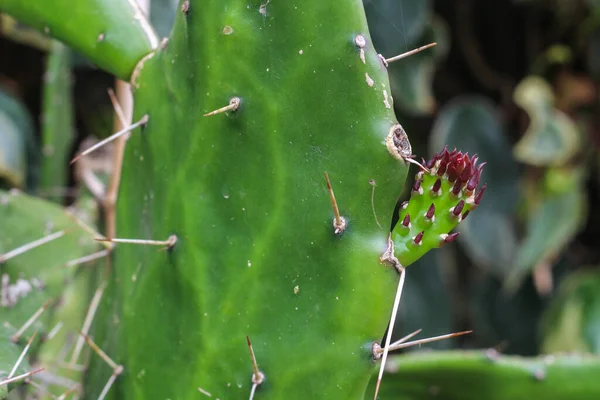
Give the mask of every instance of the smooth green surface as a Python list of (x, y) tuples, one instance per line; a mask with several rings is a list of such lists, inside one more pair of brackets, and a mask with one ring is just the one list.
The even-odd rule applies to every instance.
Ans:
[(61, 0), (37, 0), (33, 1), (13, 0), (0, 0), (0, 10), (64, 42), (100, 67), (125, 80), (129, 79), (135, 66), (140, 59), (158, 46), (158, 38), (139, 9), (136, 0), (89, 0), (83, 1)]
[[(53, 41), (48, 58), (44, 85), (43, 102), (42, 133), (42, 160), (40, 186), (43, 192), (45, 191), (49, 194), (55, 193), (65, 187), (68, 180), (68, 160), (74, 134), (73, 129), (74, 118), (73, 114), (72, 89), (72, 78), (70, 66), (71, 58), (71, 51), (58, 41)], [(54, 199), (60, 200), (61, 196), (49, 196)]]
[[(383, 141), (396, 121), (392, 109), (385, 106), (383, 90), (389, 88), (387, 75), (369, 41), (362, 3), (356, 0), (334, 1), (315, 0), (300, 2), (241, 3), (233, 1), (190, 2), (189, 15), (178, 12), (173, 34), (165, 50), (146, 61), (136, 81), (134, 121), (148, 113), (148, 126), (134, 131), (127, 144), (118, 208), (118, 236), (162, 240), (175, 233), (179, 239), (173, 251), (158, 251), (153, 247), (119, 245), (115, 254), (116, 264), (98, 320), (106, 322), (94, 334), (105, 351), (125, 366), (125, 374), (117, 380), (110, 393), (113, 398), (144, 399), (152, 398), (197, 399), (199, 386), (221, 400), (249, 398), (252, 369), (245, 336), (250, 335), (260, 367), (268, 378), (255, 395), (261, 399), (361, 399), (374, 366), (367, 348), (385, 332), (398, 277), (396, 272), (379, 264), (378, 258), (384, 250), (393, 210), (406, 176), (406, 165), (390, 155)], [(348, 219), (348, 230), (340, 237), (333, 235), (332, 212), (323, 172), (328, 171), (342, 215)], [(95, 399), (112, 372), (103, 362), (93, 357), (87, 394)], [(234, 95), (243, 99), (237, 112), (203, 118), (203, 113), (225, 106)], [(365, 65), (353, 40), (359, 32), (367, 37)], [(379, 228), (371, 205), (374, 198), (375, 212), (383, 228)], [(369, 86), (366, 73), (375, 81)]]
[(385, 375), (381, 389), (381, 398), (388, 400), (418, 400), (433, 399), (456, 400), (525, 400), (536, 399), (569, 400), (573, 399), (590, 400), (600, 398), (600, 358), (594, 356), (572, 355), (552, 355), (536, 358), (527, 358), (499, 355), (494, 352), (475, 351), (469, 352), (447, 351), (449, 352), (415, 353), (390, 359), (388, 371), (394, 371)]

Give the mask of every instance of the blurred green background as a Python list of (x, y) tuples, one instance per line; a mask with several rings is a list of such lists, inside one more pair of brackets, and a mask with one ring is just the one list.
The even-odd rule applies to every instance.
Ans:
[[(599, 170), (600, 120), (598, 92), (600, 77), (600, 2), (592, 0), (364, 0), (364, 4), (376, 50), (386, 58), (435, 41), (438, 46), (389, 65), (396, 112), (410, 138), (415, 155), (426, 158), (448, 145), (488, 161), (482, 179), (489, 187), (480, 209), (461, 224), (458, 243), (427, 254), (409, 274), (396, 330), (399, 334), (422, 328), (427, 336), (472, 329), (474, 334), (429, 345), (433, 348), (495, 348), (503, 353), (529, 355), (561, 351), (600, 352), (600, 245)], [(106, 92), (115, 80), (67, 48), (3, 15), (0, 21), (0, 188), (18, 188), (67, 206), (95, 191), (87, 171), (92, 169), (101, 182), (111, 170), (110, 147), (72, 169), (68, 161), (82, 147), (113, 132), (113, 110)], [(171, 0), (152, 0), (151, 19), (161, 37), (169, 33), (178, 2)]]

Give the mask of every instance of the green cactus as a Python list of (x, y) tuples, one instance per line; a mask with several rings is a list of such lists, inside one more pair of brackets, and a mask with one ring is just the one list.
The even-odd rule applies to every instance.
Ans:
[[(231, 1), (182, 2), (170, 38), (157, 49), (155, 37), (132, 1), (112, 1), (113, 10), (99, 0), (79, 4), (66, 25), (62, 14), (66, 0), (53, 0), (55, 7), (27, 6), (12, 0), (0, 0), (0, 8), (50, 32), (120, 78), (131, 78), (135, 101), (134, 120), (142, 124), (128, 138), (117, 208), (119, 238), (162, 240), (169, 238), (167, 252), (143, 245), (117, 244), (103, 299), (92, 330), (94, 341), (119, 365), (108, 366), (98, 357), (92, 357), (84, 391), (90, 399), (107, 392), (110, 398), (197, 398), (200, 391), (218, 398), (247, 398), (257, 384), (260, 399), (362, 399), (375, 366), (370, 343), (382, 339), (398, 274), (378, 262), (386, 248), (393, 211), (408, 170), (406, 161), (411, 155), (410, 143), (394, 114), (386, 67), (371, 44), (362, 5), (360, 1), (307, 1), (296, 4), (253, 1), (248, 4)], [(481, 172), (473, 158), (445, 151), (431, 161), (427, 173), (420, 172), (416, 190), (438, 186), (442, 193), (413, 195), (405, 211), (414, 215), (410, 236), (403, 233), (404, 218), (394, 231), (395, 255), (405, 267), (442, 241), (451, 241), (456, 235), (444, 236), (479, 202), (482, 192), (474, 193)], [(262, 375), (254, 374), (246, 339), (251, 339)], [(430, 205), (435, 204), (437, 216), (434, 222)], [(131, 46), (126, 46), (125, 35), (131, 35)]]
[(390, 246), (381, 260), (407, 267), (432, 249), (455, 240), (459, 233), (449, 233), (477, 207), (485, 191), (485, 185), (477, 192), (482, 171), (485, 163), (477, 165), (478, 157), (475, 155), (471, 157), (456, 150), (450, 152), (445, 149), (434, 156), (427, 164), (428, 170), (418, 172), (412, 187), (410, 200), (402, 203), (399, 210), (398, 222), (392, 232)]

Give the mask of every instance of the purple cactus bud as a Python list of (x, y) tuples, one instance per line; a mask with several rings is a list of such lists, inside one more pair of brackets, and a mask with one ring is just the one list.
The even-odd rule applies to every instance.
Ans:
[(454, 232), (456, 233), (449, 234), (444, 238), (444, 242), (446, 243), (450, 243), (452, 242), (459, 236), (460, 232)]
[(422, 241), (424, 235), (424, 231), (421, 231), (420, 233), (416, 235), (414, 239), (413, 239), (415, 244), (420, 245)]
[(468, 210), (464, 212), (462, 216), (462, 220), (465, 220), (469, 214), (470, 212), (470, 210)]
[(431, 189), (431, 191), (435, 194), (436, 194), (440, 191), (442, 182), (440, 178), (438, 178), (435, 182)]
[(409, 227), (410, 225), (410, 215), (407, 213), (404, 218), (402, 222), (402, 225), (406, 227)]
[(487, 187), (487, 184), (484, 184), (482, 188), (477, 193), (474, 200), (474, 201), (477, 206), (480, 202)]
[(458, 217), (462, 212), (464, 207), (464, 200), (461, 199), (456, 206), (452, 209), (452, 213), (453, 215)]
[(425, 215), (426, 218), (428, 219), (432, 219), (434, 215), (435, 211), (435, 205), (432, 203), (429, 208)]
[(419, 192), (421, 187), (421, 181), (422, 180), (418, 179), (414, 182), (412, 190), (415, 192)]
[(409, 201), (403, 201), (400, 206), (400, 208), (404, 210), (405, 209), (406, 209), (409, 203)]
[(462, 187), (462, 183), (460, 180), (456, 180), (454, 185), (451, 191), (455, 196), (458, 196)]

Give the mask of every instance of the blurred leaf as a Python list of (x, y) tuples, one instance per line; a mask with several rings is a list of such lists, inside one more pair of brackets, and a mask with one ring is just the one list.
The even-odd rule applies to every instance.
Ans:
[(557, 188), (553, 187), (552, 191), (544, 190), (540, 192), (541, 197), (533, 209), (528, 210), (527, 233), (519, 249), (514, 268), (506, 279), (506, 289), (512, 291), (519, 286), (523, 278), (537, 265), (541, 263), (551, 264), (570, 242), (581, 228), (587, 217), (587, 198), (582, 179), (582, 172), (578, 169), (563, 169), (562, 174), (570, 172), (570, 176), (566, 177), (552, 170), (547, 173), (551, 178), (546, 180), (552, 182), (552, 176), (559, 180), (558, 185), (565, 181), (569, 182), (561, 192), (557, 192)]
[(533, 355), (538, 353), (538, 321), (544, 310), (544, 303), (530, 280), (510, 297), (502, 289), (502, 280), (492, 276), (486, 276), (474, 285), (469, 302), (473, 310), (473, 329), (478, 346), (488, 346), (493, 347), (500, 346), (503, 352), (524, 355)]
[(422, 0), (418, 1), (408, 0), (363, 0), (371, 36), (375, 47), (379, 53), (383, 54), (387, 58), (408, 51), (423, 34), (430, 21), (430, 17), (432, 6), (430, 0)]
[(558, 109), (567, 113), (582, 106), (592, 104), (596, 98), (596, 85), (590, 77), (581, 74), (577, 75), (570, 72), (562, 71), (564, 72), (559, 73), (556, 79), (556, 106)]
[(524, 135), (514, 147), (514, 155), (519, 161), (536, 166), (556, 166), (564, 164), (576, 154), (581, 149), (581, 139), (576, 125), (567, 115), (554, 107), (554, 97), (551, 86), (540, 77), (531, 76), (522, 80), (517, 86), (513, 95), (515, 103), (526, 111), (530, 119), (530, 124)]
[(432, 83), (435, 70), (436, 61), (442, 58), (449, 47), (449, 35), (448, 28), (442, 19), (438, 18), (431, 22), (421, 39), (414, 46), (415, 48), (434, 42), (439, 43), (434, 47), (389, 64), (388, 69), (390, 76), (391, 87), (395, 106), (406, 112), (415, 115), (431, 114), (436, 109), (436, 104), (432, 89)]
[(53, 189), (65, 187), (68, 177), (68, 158), (71, 148), (74, 134), (73, 129), (73, 109), (71, 85), (72, 81), (70, 66), (70, 50), (57, 41), (53, 41), (48, 59), (44, 85), (42, 129), (42, 151), (41, 188), (49, 191)]
[(562, 281), (559, 290), (558, 296), (553, 300), (542, 321), (543, 337), (543, 351), (547, 353), (554, 352), (587, 351), (600, 354), (600, 274), (597, 269), (591, 271), (582, 271), (573, 273)]
[(19, 101), (0, 89), (0, 178), (5, 179), (10, 185), (18, 187), (24, 187), (27, 167), (27, 147), (26, 143), (27, 137), (33, 137), (33, 125), (30, 117), (26, 109)]
[(155, 30), (160, 37), (169, 37), (175, 18), (175, 16), (179, 2), (179, 0), (152, 0), (150, 4), (150, 21)]
[(513, 219), (519, 194), (519, 178), (517, 165), (512, 156), (509, 142), (503, 134), (501, 125), (493, 105), (486, 97), (463, 97), (452, 101), (441, 109), (433, 128), (430, 143), (430, 154), (435, 153), (446, 145), (471, 154), (478, 153), (480, 161), (487, 162), (480, 180), (488, 185), (486, 193), (476, 212), (471, 214), (459, 227), (461, 234), (458, 240), (468, 254), (477, 264), (488, 267), (499, 276), (504, 276), (511, 267), (517, 248), (517, 239)]

